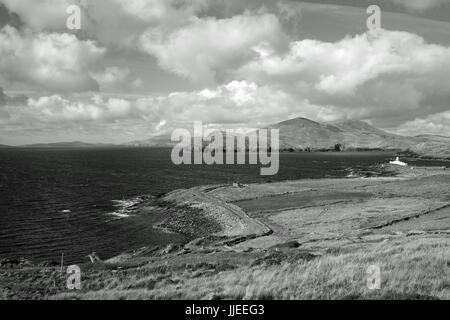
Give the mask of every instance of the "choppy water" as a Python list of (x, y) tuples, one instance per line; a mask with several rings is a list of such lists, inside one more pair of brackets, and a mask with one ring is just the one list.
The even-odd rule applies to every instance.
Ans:
[(393, 156), (388, 153), (283, 153), (280, 157), (280, 170), (277, 176), (261, 178), (258, 166), (240, 165), (207, 166), (203, 165), (176, 166), (171, 163), (169, 149), (28, 150), (24, 149), (0, 150), (0, 257), (26, 257), (35, 261), (58, 260), (63, 252), (67, 262), (86, 261), (86, 255), (95, 250), (102, 258), (110, 257), (123, 251), (148, 245), (162, 245), (169, 242), (180, 242), (185, 240), (182, 235), (164, 234), (151, 226), (162, 218), (157, 213), (140, 215), (133, 211), (133, 206), (143, 194), (156, 196), (174, 189), (191, 187), (195, 185), (225, 183), (237, 180), (243, 183), (308, 178), (343, 177), (354, 171), (364, 170), (372, 165), (385, 162)]

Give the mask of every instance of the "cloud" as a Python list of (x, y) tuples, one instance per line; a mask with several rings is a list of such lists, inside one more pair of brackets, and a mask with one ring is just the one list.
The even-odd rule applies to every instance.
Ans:
[(131, 84), (133, 88), (138, 88), (142, 87), (143, 83), (143, 80), (140, 78), (138, 78), (134, 80)]
[(141, 38), (141, 43), (143, 50), (156, 57), (161, 67), (180, 75), (202, 83), (213, 83), (230, 69), (239, 65), (254, 54), (251, 48), (266, 42), (275, 45), (285, 37), (278, 19), (274, 14), (252, 15), (248, 13), (224, 19), (217, 19), (212, 17), (200, 19), (195, 18), (187, 25), (167, 34), (159, 28), (149, 29)]
[(127, 1), (115, 0), (111, 1), (119, 4), (123, 11), (143, 21), (158, 23), (170, 21), (178, 22), (188, 19), (209, 7), (212, 1), (210, 0), (131, 0)]
[(286, 55), (282, 56), (264, 47), (255, 49), (259, 53), (259, 58), (242, 67), (238, 74), (242, 76), (269, 78), (282, 81), (289, 81), (293, 78), (310, 83), (318, 90), (326, 94), (336, 94), (351, 95), (364, 84), (385, 75), (413, 75), (420, 76), (425, 73), (431, 76), (436, 75), (442, 66), (450, 62), (450, 49), (442, 46), (426, 44), (422, 37), (408, 33), (383, 30), (377, 33), (368, 32), (363, 34), (345, 38), (337, 42), (324, 42), (308, 39), (291, 43), (290, 51)]
[(112, 122), (129, 117), (131, 112), (131, 104), (128, 100), (114, 98), (104, 99), (96, 94), (89, 99), (85, 100), (70, 99), (59, 95), (53, 95), (27, 99), (26, 103), (12, 107), (9, 103), (1, 109), (8, 113), (8, 117), (0, 119), (0, 123), (4, 126), (17, 125), (22, 125), (25, 127), (32, 122), (35, 127), (44, 127), (50, 124), (57, 124), (63, 127), (73, 123), (79, 123), (96, 121), (103, 122)]
[(98, 84), (89, 74), (90, 68), (100, 59), (104, 56), (105, 50), (99, 47), (92, 41), (80, 41), (74, 35), (54, 33), (42, 33), (36, 34), (29, 32), (20, 32), (14, 28), (7, 26), (0, 30), (0, 70), (3, 77), (10, 81), (24, 82), (45, 89), (59, 91), (73, 91), (94, 90), (98, 89)]
[(134, 47), (139, 36), (149, 27), (161, 26), (172, 28), (186, 22), (189, 18), (201, 13), (205, 9), (212, 5), (216, 1), (202, 0), (130, 0), (126, 1), (118, 0), (98, 0), (94, 1), (82, 0), (75, 1), (71, 0), (41, 0), (37, 1), (23, 0), (0, 0), (0, 4), (4, 5), (12, 12), (17, 14), (26, 27), (36, 32), (67, 32), (66, 21), (69, 16), (66, 11), (69, 5), (78, 4), (82, 12), (81, 23), (83, 35), (96, 40), (103, 44), (113, 44), (130, 48)]
[(255, 47), (258, 57), (236, 71), (235, 77), (242, 78), (261, 83), (280, 86), (287, 92), (302, 99), (306, 99), (313, 104), (325, 106), (340, 118), (374, 119), (383, 125), (394, 125), (426, 113), (442, 111), (449, 107), (446, 103), (450, 97), (450, 91), (446, 83), (450, 82), (450, 74), (445, 70), (450, 70), (450, 48), (427, 43), (419, 36), (405, 32), (381, 30), (375, 33), (368, 32), (352, 37), (348, 36), (338, 42), (325, 42), (309, 39), (292, 42), (289, 51), (285, 54), (280, 54), (268, 46)]
[[(315, 104), (307, 98), (288, 92), (284, 88), (272, 85), (259, 85), (253, 82), (243, 81), (233, 81), (227, 84), (188, 92), (175, 92), (167, 95), (143, 97), (134, 99), (108, 98), (98, 94), (69, 96), (58, 95), (44, 96), (28, 99), (27, 103), (12, 105), (7, 103), (0, 107), (0, 125), (2, 134), (20, 135), (24, 132), (33, 132), (35, 137), (39, 137), (50, 130), (54, 137), (63, 136), (70, 130), (87, 133), (102, 138), (101, 141), (118, 141), (123, 142), (142, 139), (151, 135), (169, 133), (175, 128), (184, 127), (190, 128), (194, 121), (200, 121), (212, 128), (247, 128), (258, 127), (299, 116), (321, 121), (333, 121), (348, 117), (353, 119), (357, 118), (370, 119), (376, 117), (376, 109), (344, 107), (331, 104)], [(447, 111), (411, 120), (412, 112), (408, 112), (408, 119), (402, 126), (390, 130), (403, 134), (415, 134), (425, 133), (444, 134), (448, 132), (450, 115)], [(398, 96), (406, 95), (406, 92), (397, 92)], [(395, 112), (384, 109), (381, 113)]]
[(2, 87), (0, 87), (0, 107), (3, 106), (7, 105), (11, 106), (22, 105), (26, 103), (27, 103), (28, 98), (26, 96), (22, 95), (11, 97), (5, 94)]
[(0, 0), (0, 4), (4, 5), (12, 12), (16, 13), (25, 24), (34, 30), (43, 31), (41, 30), (48, 29), (54, 30), (64, 28), (67, 17), (66, 10), (69, 5), (73, 4), (73, 1), (69, 0), (42, 0), (38, 1), (20, 0)]
[(117, 85), (124, 84), (130, 74), (130, 70), (127, 68), (111, 67), (107, 67), (103, 72), (93, 73), (91, 74), (94, 79), (99, 83), (101, 89), (108, 89), (116, 87)]
[(393, 129), (393, 131), (399, 134), (415, 136), (415, 135), (426, 134), (444, 135), (449, 136), (450, 130), (450, 110), (430, 115), (424, 118), (417, 118), (411, 121), (407, 121), (398, 128)]
[[(92, 95), (63, 96), (59, 94), (30, 98), (25, 104), (12, 106), (7, 104), (0, 108), (0, 127), (4, 130), (17, 130), (16, 134), (25, 130), (33, 130), (37, 137), (43, 132), (51, 128), (55, 136), (65, 134), (66, 129), (75, 127), (82, 132), (89, 130), (96, 131), (96, 135), (104, 134), (104, 140), (112, 140), (108, 128), (117, 127), (123, 128), (121, 132), (127, 131), (127, 136), (114, 136), (117, 140), (140, 139), (152, 134), (166, 132), (178, 127), (191, 127), (194, 121), (203, 121), (206, 125), (234, 127), (253, 127), (285, 119), (294, 116), (299, 111), (312, 117), (320, 107), (310, 105), (307, 101), (299, 101), (293, 97), (275, 88), (268, 86), (260, 87), (254, 83), (243, 81), (234, 81), (227, 84), (212, 88), (187, 92), (175, 92), (171, 94), (156, 97), (152, 96), (132, 99), (106, 98), (98, 94)], [(92, 129), (96, 124), (98, 129)]]
[(289, 108), (294, 102), (289, 95), (270, 87), (260, 87), (255, 84), (244, 81), (234, 81), (227, 84), (212, 88), (189, 92), (181, 92), (173, 93), (167, 96), (155, 98), (144, 98), (136, 100), (137, 106), (143, 110), (151, 110), (157, 115), (171, 124), (191, 124), (195, 121), (202, 121), (206, 124), (220, 124), (250, 126), (260, 124), (268, 119), (282, 119), (290, 114)]

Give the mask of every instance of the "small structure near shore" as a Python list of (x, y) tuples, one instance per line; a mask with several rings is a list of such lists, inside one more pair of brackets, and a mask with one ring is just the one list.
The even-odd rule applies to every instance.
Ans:
[(388, 163), (395, 165), (404, 166), (404, 167), (408, 166), (408, 164), (399, 160), (399, 157), (395, 157), (397, 158), (393, 161), (391, 161)]

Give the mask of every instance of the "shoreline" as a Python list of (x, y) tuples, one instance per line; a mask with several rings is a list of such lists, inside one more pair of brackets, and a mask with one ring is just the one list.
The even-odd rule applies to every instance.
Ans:
[[(158, 196), (146, 195), (137, 196), (136, 198), (145, 199), (152, 198), (156, 200), (157, 210), (162, 210), (167, 217), (154, 224), (153, 228), (168, 234), (179, 234), (187, 237), (185, 241), (178, 243), (168, 243), (164, 246), (158, 245), (146, 245), (140, 248), (127, 250), (115, 255), (105, 258), (104, 261), (113, 261), (150, 247), (162, 249), (169, 246), (190, 247), (200, 245), (218, 246), (233, 245), (260, 237), (267, 236), (273, 233), (272, 229), (262, 221), (251, 217), (241, 208), (235, 204), (245, 200), (258, 200), (262, 198), (267, 198), (293, 194), (297, 194), (300, 191), (286, 191), (279, 193), (256, 195), (258, 196), (239, 198), (229, 201), (207, 196), (209, 192), (220, 189), (232, 189), (242, 191), (240, 187), (235, 187), (228, 184), (221, 184), (217, 185), (201, 185), (185, 189), (176, 189)], [(336, 177), (324, 178), (312, 178), (271, 182), (251, 183), (242, 186), (249, 186), (270, 185), (277, 186), (301, 183), (309, 184), (319, 181), (355, 181), (361, 179), (373, 181), (399, 180), (422, 176), (427, 173), (417, 174), (417, 169), (412, 175), (408, 166), (406, 170), (393, 166), (382, 164), (371, 168), (378, 167), (382, 171), (365, 170), (365, 176), (350, 176), (343, 178)], [(7, 257), (0, 260), (22, 261), (34, 265), (58, 265), (56, 261), (46, 261), (34, 262), (26, 257), (12, 258)], [(140, 213), (147, 206), (146, 201), (136, 202), (131, 207), (132, 211)], [(440, 170), (444, 167), (416, 167), (420, 170)], [(379, 175), (372, 176), (374, 172)], [(80, 264), (87, 263), (79, 261)]]
[[(102, 262), (80, 264), (85, 282), (81, 292), (69, 292), (60, 278), (58, 265), (37, 266), (25, 263), (0, 267), (0, 298), (91, 299), (157, 299), (268, 298), (332, 299), (346, 297), (384, 299), (408, 297), (450, 299), (450, 290), (445, 289), (443, 274), (449, 273), (448, 265), (450, 248), (450, 170), (433, 167), (399, 168), (385, 165), (384, 170), (393, 170), (398, 174), (393, 177), (310, 179), (240, 185), (209, 185), (171, 191), (158, 199), (160, 205), (168, 210), (168, 218), (160, 226), (172, 231), (188, 230), (192, 237), (184, 244), (168, 244), (165, 248), (152, 246), (126, 252)], [(356, 284), (364, 282), (364, 272), (369, 260), (380, 264), (390, 281), (380, 292), (371, 292)], [(316, 282), (324, 276), (343, 281), (340, 285), (327, 288), (325, 282), (318, 286)], [(350, 286), (345, 277), (350, 269), (359, 279)], [(109, 283), (120, 274), (122, 280), (104, 290), (99, 283)], [(310, 291), (298, 291), (288, 283), (300, 283)], [(348, 287), (345, 297), (336, 288)], [(413, 278), (407, 283), (400, 280), (407, 275)], [(49, 284), (49, 280), (60, 284), (55, 287)], [(308, 279), (300, 278), (305, 274), (311, 275)], [(198, 283), (213, 283), (213, 287)], [(18, 279), (27, 279), (23, 285)], [(229, 288), (230, 281), (236, 284)], [(30, 274), (30, 280), (23, 275)]]
[[(259, 238), (269, 237), (275, 232), (265, 220), (258, 217), (252, 217), (250, 213), (237, 205), (242, 201), (254, 200), (258, 201), (265, 198), (273, 198), (294, 195), (317, 190), (309, 187), (298, 190), (289, 190), (289, 185), (295, 189), (298, 184), (303, 185), (329, 183), (333, 184), (342, 182), (348, 184), (369, 182), (382, 184), (419, 179), (450, 172), (441, 167), (412, 167), (402, 168), (385, 164), (380, 166), (385, 173), (379, 176), (371, 177), (326, 178), (314, 179), (288, 180), (276, 182), (247, 184), (240, 187), (228, 185), (203, 185), (185, 189), (177, 189), (162, 195), (158, 198), (159, 204), (168, 211), (169, 217), (153, 226), (168, 233), (180, 233), (184, 235), (190, 235), (185, 243), (175, 245), (190, 251), (206, 247), (226, 249), (247, 242), (254, 242)], [(245, 195), (245, 188), (258, 188), (258, 186), (267, 186), (281, 189), (284, 191), (263, 193), (253, 196)], [(123, 260), (124, 255), (129, 257), (130, 252), (125, 252), (105, 261), (112, 261)], [(280, 208), (280, 210), (296, 209), (296, 206)], [(313, 203), (305, 207), (314, 207), (318, 204)], [(169, 243), (166, 247), (171, 247), (175, 244)], [(218, 192), (219, 196), (211, 195)], [(139, 252), (138, 249), (131, 252)], [(261, 192), (260, 190), (250, 192)], [(186, 213), (190, 216), (187, 219)], [(283, 186), (288, 186), (286, 190)], [(163, 252), (165, 248), (160, 248)]]
[[(389, 165), (382, 165), (383, 170), (393, 174), (392, 176), (345, 178), (310, 179), (251, 184), (236, 187), (227, 185), (209, 185), (171, 191), (163, 196), (163, 200), (177, 207), (187, 206), (191, 208), (201, 209), (203, 216), (216, 222), (222, 229), (218, 232), (193, 239), (194, 242), (202, 238), (213, 238), (212, 245), (232, 245), (270, 235), (274, 232), (272, 228), (262, 220), (254, 217), (237, 205), (240, 201), (259, 200), (266, 198), (275, 198), (302, 193), (312, 190), (308, 185), (316, 185), (325, 182), (351, 184), (355, 182), (366, 182), (393, 183), (401, 181), (408, 181), (448, 173), (445, 169), (438, 167), (415, 167), (399, 168)], [(293, 188), (286, 188), (281, 192), (267, 192), (253, 196), (252, 191), (246, 189), (258, 188), (258, 186), (281, 187), (293, 185)], [(304, 185), (308, 187), (296, 191), (296, 185)], [(296, 208), (290, 207), (278, 208), (284, 210)]]

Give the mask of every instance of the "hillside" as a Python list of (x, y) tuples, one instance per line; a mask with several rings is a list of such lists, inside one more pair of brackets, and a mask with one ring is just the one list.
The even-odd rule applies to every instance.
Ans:
[(441, 157), (450, 158), (450, 137), (441, 136), (435, 135), (422, 135), (415, 137), (420, 141), (409, 149), (416, 154), (424, 155), (430, 157), (443, 158)]
[(318, 149), (334, 147), (335, 144), (340, 143), (345, 139), (339, 129), (328, 124), (323, 124), (304, 118), (297, 118), (275, 124), (268, 127), (268, 129), (276, 129), (280, 130), (280, 148), (282, 149), (286, 148), (301, 149), (309, 148), (314, 149)]
[(303, 118), (297, 118), (275, 124), (268, 128), (280, 129), (280, 149), (286, 149), (290, 148), (297, 149), (309, 149), (313, 150), (332, 149), (339, 144), (344, 150), (367, 149), (385, 149), (406, 150), (412, 145), (418, 143), (415, 138), (404, 137), (388, 133), (374, 127), (362, 121), (349, 121), (329, 123), (321, 123)]
[(143, 140), (137, 140), (122, 144), (122, 146), (131, 147), (171, 147), (175, 145), (177, 143), (171, 142), (171, 137), (168, 133), (164, 135), (156, 136)]
[(22, 146), (22, 147), (29, 148), (56, 148), (54, 149), (63, 148), (97, 148), (112, 147), (116, 145), (110, 144), (102, 144), (88, 143), (77, 141), (73, 141), (75, 142), (66, 142), (50, 143), (34, 144)]

